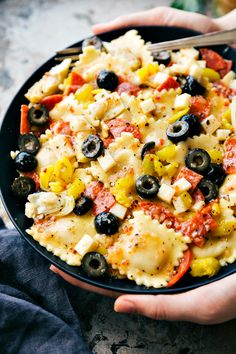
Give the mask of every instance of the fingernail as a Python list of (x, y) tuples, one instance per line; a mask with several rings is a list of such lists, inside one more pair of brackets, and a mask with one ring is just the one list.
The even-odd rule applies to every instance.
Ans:
[(121, 313), (134, 313), (136, 309), (135, 310), (135, 306), (133, 302), (126, 300), (118, 300), (115, 302), (114, 309), (115, 311)]

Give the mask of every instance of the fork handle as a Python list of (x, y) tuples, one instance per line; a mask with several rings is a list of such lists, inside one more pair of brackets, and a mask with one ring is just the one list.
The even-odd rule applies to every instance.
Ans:
[(180, 48), (191, 46), (197, 47), (202, 46), (216, 45), (225, 44), (232, 44), (236, 42), (236, 28), (232, 29), (218, 32), (214, 32), (201, 35), (174, 40), (165, 42), (151, 44), (147, 47), (153, 53), (157, 52), (161, 50), (182, 49)]

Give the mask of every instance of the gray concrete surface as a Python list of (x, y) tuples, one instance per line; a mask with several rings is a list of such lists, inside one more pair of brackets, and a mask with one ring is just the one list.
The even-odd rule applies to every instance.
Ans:
[[(56, 49), (62, 48), (90, 34), (90, 26), (95, 23), (108, 20), (125, 13), (153, 7), (162, 4), (168, 4), (168, 1), (154, 0), (63, 0), (0, 0), (0, 112), (1, 118), (14, 94), (34, 69), (54, 53)], [(154, 321), (134, 315), (131, 316), (113, 313), (113, 300), (82, 291), (77, 302), (82, 305), (79, 310), (84, 337), (89, 344), (92, 351), (97, 354), (231, 354), (236, 353), (236, 342), (235, 337), (236, 321), (214, 326), (203, 326), (186, 323), (174, 322)], [(196, 312), (201, 305), (199, 302), (196, 306)], [(214, 293), (211, 300), (214, 301)]]

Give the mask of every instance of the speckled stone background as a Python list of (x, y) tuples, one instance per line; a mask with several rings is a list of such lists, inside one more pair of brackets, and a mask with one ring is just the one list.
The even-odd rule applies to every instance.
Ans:
[[(0, 116), (2, 117), (13, 96), (27, 77), (43, 62), (53, 54), (55, 50), (65, 47), (91, 33), (90, 26), (95, 23), (108, 20), (125, 13), (145, 9), (164, 4), (168, 5), (168, 1), (154, 0), (54, 0), (0, 0)], [(113, 313), (113, 300), (86, 292), (81, 290), (78, 300), (80, 317), (84, 336), (92, 351), (97, 354), (201, 354), (231, 354), (236, 353), (236, 321), (214, 326), (203, 326), (186, 323), (174, 322), (155, 321), (133, 315), (132, 316)], [(197, 311), (201, 303), (195, 306)], [(214, 293), (211, 300), (214, 301)]]

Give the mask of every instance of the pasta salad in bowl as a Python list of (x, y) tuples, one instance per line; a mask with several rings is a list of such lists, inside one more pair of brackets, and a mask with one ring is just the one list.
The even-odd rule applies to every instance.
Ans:
[(27, 101), (21, 102), (20, 125), (18, 131), (17, 148), (10, 151), (11, 163), (17, 173), (10, 185), (12, 198), (24, 206), (25, 218), (33, 221), (25, 229), (27, 236), (51, 253), (56, 264), (66, 263), (71, 273), (76, 269), (89, 281), (113, 282), (113, 278), (121, 284), (128, 281), (138, 289), (174, 289), (186, 276), (192, 279), (192, 285), (197, 280), (215, 278), (222, 268), (234, 263), (236, 258), (236, 95), (236, 76), (233, 70), (233, 61), (208, 48), (184, 48), (177, 51), (165, 51), (152, 55), (137, 30), (131, 29), (109, 42), (103, 42), (99, 37), (83, 43), (83, 50), (76, 62), (68, 58), (57, 65), (51, 65), (41, 76), (34, 79), (24, 92)]

